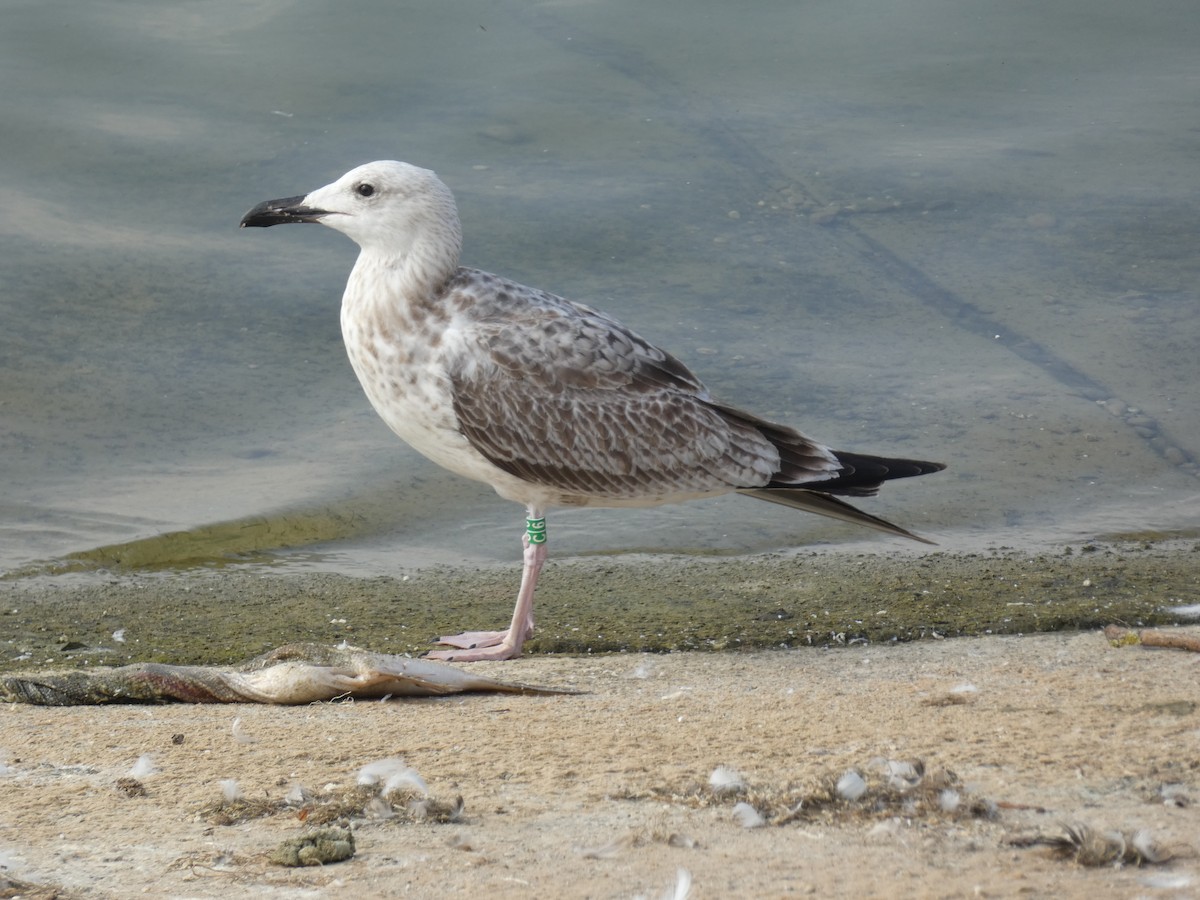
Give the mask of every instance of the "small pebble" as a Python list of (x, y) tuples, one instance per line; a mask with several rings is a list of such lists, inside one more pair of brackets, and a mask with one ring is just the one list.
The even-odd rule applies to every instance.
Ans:
[(724, 766), (719, 766), (710, 774), (709, 785), (715, 795), (729, 794), (735, 794), (745, 790), (746, 785), (743, 776), (734, 770)]
[(161, 772), (159, 768), (149, 754), (142, 754), (135, 762), (128, 774), (130, 778), (137, 779), (142, 779)]
[(946, 812), (953, 812), (958, 809), (962, 798), (958, 792), (950, 788), (946, 788), (941, 791), (938, 796), (938, 803), (941, 809)]
[(732, 811), (734, 816), (742, 827), (748, 829), (758, 828), (766, 825), (766, 819), (752, 806), (744, 801), (738, 803), (734, 806)]
[(866, 793), (867, 784), (860, 774), (853, 770), (847, 770), (836, 784), (836, 792), (844, 799), (850, 801), (856, 801)]

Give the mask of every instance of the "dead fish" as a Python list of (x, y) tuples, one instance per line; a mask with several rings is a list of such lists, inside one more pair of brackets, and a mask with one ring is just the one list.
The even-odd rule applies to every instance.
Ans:
[(292, 705), (339, 699), (378, 699), (393, 696), (423, 697), (470, 692), (493, 692), (535, 694), (568, 694), (577, 692), (496, 680), (430, 660), (384, 654), (347, 646), (330, 647), (308, 643), (287, 644), (238, 667), (181, 666), (151, 663), (61, 673), (9, 675), (0, 679), (0, 700), (50, 706), (96, 705), (118, 703), (251, 703)]

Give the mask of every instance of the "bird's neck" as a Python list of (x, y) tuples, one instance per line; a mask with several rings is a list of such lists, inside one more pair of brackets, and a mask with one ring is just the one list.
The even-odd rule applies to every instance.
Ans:
[[(382, 253), (365, 250), (361, 252), (349, 278), (344, 303), (351, 307), (363, 306), (362, 313), (376, 315), (387, 312), (379, 307), (390, 308), (402, 316), (420, 315), (436, 305), (447, 283), (458, 269), (458, 244), (415, 242), (403, 250)], [(375, 309), (365, 309), (368, 304)]]

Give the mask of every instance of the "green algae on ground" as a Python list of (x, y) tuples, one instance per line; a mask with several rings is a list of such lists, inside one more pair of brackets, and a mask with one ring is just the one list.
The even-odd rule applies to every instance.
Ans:
[(349, 859), (354, 855), (356, 849), (353, 834), (350, 828), (331, 827), (307, 832), (282, 842), (269, 856), (270, 861), (283, 866), (291, 867), (324, 865)]
[[(1168, 607), (1191, 602), (1200, 592), (1200, 545), (1175, 542), (1170, 545), (1086, 545), (1047, 555), (1005, 550), (980, 554), (933, 553), (923, 556), (885, 556), (818, 553), (713, 559), (678, 558), (590, 559), (549, 563), (539, 586), (538, 629), (527, 653), (651, 652), (795, 647), (1093, 628), (1112, 623), (1144, 627), (1177, 621)], [(496, 627), (508, 621), (519, 575), (517, 570), (432, 568), (404, 578), (355, 578), (331, 574), (267, 575), (231, 568), (220, 571), (112, 577), (105, 583), (63, 583), (46, 578), (0, 584), (0, 623), (9, 651), (0, 664), (5, 670), (161, 661), (183, 664), (233, 664), (290, 641), (349, 642), (384, 653), (423, 653), (437, 635), (468, 627)]]

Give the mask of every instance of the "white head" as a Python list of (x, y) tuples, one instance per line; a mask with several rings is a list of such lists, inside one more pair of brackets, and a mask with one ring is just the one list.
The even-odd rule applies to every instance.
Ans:
[(454, 196), (434, 172), (399, 161), (376, 161), (357, 167), (330, 184), (303, 196), (263, 202), (248, 212), (241, 221), (241, 227), (265, 227), (277, 224), (319, 222), (344, 233), (361, 246), (363, 259), (388, 266), (419, 267), (427, 277), (448, 277), (457, 266), (461, 247), (461, 232)]

